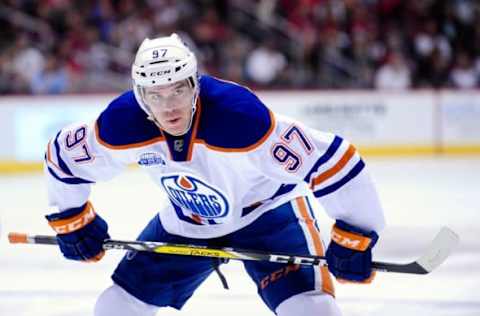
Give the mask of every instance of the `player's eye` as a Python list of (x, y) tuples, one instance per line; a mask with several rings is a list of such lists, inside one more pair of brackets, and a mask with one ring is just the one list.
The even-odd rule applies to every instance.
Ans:
[(163, 99), (162, 96), (161, 96), (158, 94), (150, 94), (149, 97), (150, 95), (150, 100), (155, 101), (161, 101)]
[(179, 96), (183, 94), (185, 90), (184, 88), (178, 88), (174, 90), (174, 96)]

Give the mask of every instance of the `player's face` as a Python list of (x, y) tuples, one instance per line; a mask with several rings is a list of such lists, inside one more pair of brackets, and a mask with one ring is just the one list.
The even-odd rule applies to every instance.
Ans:
[(144, 88), (143, 100), (148, 106), (153, 115), (163, 129), (168, 133), (172, 135), (179, 135), (185, 132), (189, 126), (192, 113), (192, 99), (194, 95), (193, 89), (188, 84), (186, 80), (169, 85)]

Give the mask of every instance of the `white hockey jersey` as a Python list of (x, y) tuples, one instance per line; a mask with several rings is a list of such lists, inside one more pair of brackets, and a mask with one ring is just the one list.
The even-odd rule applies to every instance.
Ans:
[(384, 225), (383, 212), (373, 185), (368, 175), (363, 161), (353, 146), (339, 136), (310, 129), (297, 122), (273, 113), (249, 90), (239, 85), (203, 75), (200, 79), (200, 93), (191, 129), (185, 136), (172, 136), (160, 130), (139, 107), (132, 90), (116, 98), (100, 115), (95, 122), (74, 124), (62, 130), (49, 142), (45, 159), (45, 172), (48, 179), (49, 203), (61, 210), (81, 206), (88, 200), (92, 183), (111, 179), (133, 163), (140, 165), (168, 195), (171, 204), (162, 208), (159, 213), (162, 224), (170, 233), (193, 238), (213, 238), (233, 232), (247, 225), (264, 213), (311, 190), (332, 218), (343, 220), (366, 230), (381, 230)]

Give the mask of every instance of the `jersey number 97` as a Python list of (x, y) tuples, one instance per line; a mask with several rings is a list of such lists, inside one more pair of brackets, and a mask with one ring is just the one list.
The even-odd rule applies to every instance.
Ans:
[(87, 126), (82, 126), (73, 131), (69, 131), (65, 137), (65, 146), (67, 151), (77, 151), (81, 154), (73, 158), (73, 160), (78, 163), (84, 163), (93, 161), (94, 157), (90, 152), (86, 141), (87, 131)]
[(308, 156), (313, 152), (313, 147), (308, 139), (301, 129), (294, 125), (292, 125), (281, 135), (282, 142), (275, 143), (272, 148), (272, 154), (276, 161), (281, 164), (285, 166), (286, 171), (293, 173), (297, 171), (302, 164), (302, 156), (294, 150), (293, 150), (291, 145), (293, 141), (300, 143), (300, 144)]

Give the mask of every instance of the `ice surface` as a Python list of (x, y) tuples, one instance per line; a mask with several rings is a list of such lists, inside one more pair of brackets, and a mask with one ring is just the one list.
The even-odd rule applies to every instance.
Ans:
[[(460, 246), (446, 262), (431, 274), (422, 276), (379, 273), (373, 285), (336, 285), (337, 299), (345, 315), (387, 315), (392, 316), (433, 315), (437, 316), (480, 315), (480, 244), (478, 240), (480, 233), (480, 159), (468, 158), (436, 158), (406, 159), (366, 159), (386, 210), (388, 227), (383, 233), (375, 252), (375, 259), (382, 261), (411, 261), (420, 255), (442, 225), (447, 225), (461, 236)], [(65, 261), (54, 246), (8, 245), (5, 232), (18, 231), (51, 234), (42, 216), (46, 208), (46, 194), (41, 175), (0, 177), (0, 213), (3, 235), (0, 241), (0, 315), (33, 316), (77, 316), (91, 315), (96, 296), (111, 283), (109, 275), (122, 255), (121, 251), (110, 251), (104, 260), (96, 265)], [(133, 170), (110, 182), (95, 185), (92, 196), (95, 207), (109, 223), (111, 235), (120, 239), (134, 238), (152, 216), (164, 198), (162, 192), (151, 183), (146, 174)], [(219, 279), (214, 275), (205, 281), (181, 312), (166, 308), (159, 315), (202, 315), (206, 316), (229, 315), (273, 315), (262, 303), (256, 293), (255, 286), (243, 270), (241, 263), (234, 262), (222, 267), (232, 290), (223, 290)], [(330, 221), (320, 214), (322, 231), (329, 231)]]

